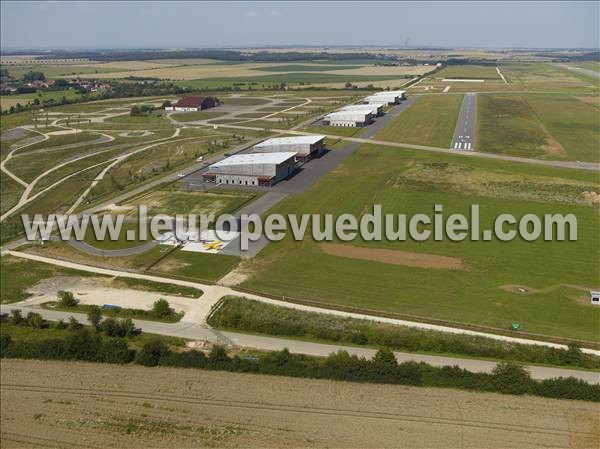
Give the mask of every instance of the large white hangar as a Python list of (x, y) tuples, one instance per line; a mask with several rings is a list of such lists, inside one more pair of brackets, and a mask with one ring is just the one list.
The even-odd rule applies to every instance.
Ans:
[(381, 92), (378, 92), (374, 94), (363, 99), (363, 103), (370, 104), (400, 104), (401, 100), (405, 99), (405, 91), (385, 91)]
[(323, 135), (308, 135), (304, 136), (299, 136), (272, 138), (264, 141), (254, 146), (253, 150), (258, 153), (289, 152), (295, 152), (298, 161), (303, 162), (310, 160), (310, 159), (323, 153), (325, 136)]
[(372, 116), (379, 116), (383, 115), (383, 108), (384, 106), (382, 102), (381, 104), (363, 104), (349, 105), (344, 107), (339, 110), (342, 111), (348, 111), (367, 110), (371, 111)]
[(222, 184), (254, 186), (271, 186), (290, 175), (296, 170), (295, 152), (277, 152), (275, 153), (258, 153), (240, 154), (232, 156), (209, 166), (208, 171), (203, 174), (204, 181), (213, 183)]
[(323, 124), (330, 126), (343, 127), (363, 127), (371, 123), (373, 116), (370, 108), (355, 110), (347, 111), (337, 111), (326, 115), (322, 120)]

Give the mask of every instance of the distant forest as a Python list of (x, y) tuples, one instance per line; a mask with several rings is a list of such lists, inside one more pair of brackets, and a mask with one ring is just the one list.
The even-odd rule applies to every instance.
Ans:
[(255, 53), (244, 53), (239, 51), (215, 49), (185, 50), (160, 50), (106, 50), (73, 52), (67, 51), (56, 51), (40, 57), (39, 59), (87, 58), (92, 60), (103, 61), (143, 60), (166, 59), (183, 59), (202, 58), (236, 62), (282, 62), (316, 60), (340, 61), (361, 59), (366, 60), (383, 61), (387, 60), (391, 61), (396, 59), (384, 55), (364, 52), (342, 53), (312, 52), (291, 52), (274, 53), (263, 51)]

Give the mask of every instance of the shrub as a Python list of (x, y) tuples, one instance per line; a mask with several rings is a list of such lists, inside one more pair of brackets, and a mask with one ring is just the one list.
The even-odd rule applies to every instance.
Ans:
[(152, 339), (144, 344), (141, 350), (137, 354), (136, 359), (136, 363), (146, 366), (157, 366), (162, 358), (168, 355), (169, 350), (165, 343), (158, 339)]
[(494, 369), (492, 373), (492, 382), (495, 387), (495, 391), (507, 394), (522, 394), (529, 393), (532, 388), (532, 380), (529, 373), (525, 368), (518, 364), (513, 362), (504, 362), (498, 364)]
[(78, 300), (74, 297), (73, 293), (69, 291), (64, 291), (62, 290), (57, 293), (57, 306), (64, 308), (69, 308), (74, 307), (78, 304)]
[(159, 318), (164, 318), (173, 315), (174, 311), (166, 300), (161, 298), (153, 303), (152, 311), (155, 316)]

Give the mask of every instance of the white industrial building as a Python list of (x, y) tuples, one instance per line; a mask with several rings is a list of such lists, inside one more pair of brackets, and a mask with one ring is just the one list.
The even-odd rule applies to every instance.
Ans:
[(330, 126), (345, 127), (363, 127), (371, 123), (373, 116), (370, 109), (358, 109), (360, 110), (344, 111), (337, 111), (326, 115), (322, 120), (323, 124)]
[(372, 115), (373, 116), (379, 116), (383, 115), (383, 111), (384, 105), (383, 103), (379, 104), (361, 104), (349, 105), (344, 107), (339, 110), (342, 111), (349, 111), (370, 110)]
[(406, 91), (402, 90), (391, 90), (389, 91), (383, 91), (375, 93), (374, 95), (396, 95), (402, 100), (404, 100)]
[(376, 94), (366, 97), (362, 101), (363, 103), (371, 105), (372, 104), (381, 104), (390, 105), (399, 104), (402, 98), (398, 95), (393, 93), (390, 94), (381, 92), (383, 93)]
[(220, 184), (247, 185), (248, 186), (271, 186), (290, 175), (296, 170), (295, 152), (276, 152), (274, 153), (258, 153), (240, 154), (232, 156), (209, 166), (207, 172), (203, 174), (204, 181)]
[(323, 153), (325, 148), (324, 145), (325, 135), (307, 135), (305, 136), (300, 136), (273, 138), (264, 141), (254, 146), (253, 151), (259, 153), (290, 152), (296, 152), (296, 160), (303, 162), (310, 160), (310, 159)]

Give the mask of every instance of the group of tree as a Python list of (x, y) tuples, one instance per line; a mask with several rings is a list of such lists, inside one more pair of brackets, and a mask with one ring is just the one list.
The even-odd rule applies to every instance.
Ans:
[[(600, 385), (592, 385), (574, 378), (561, 378), (539, 381), (533, 380), (526, 369), (513, 362), (499, 363), (492, 373), (474, 373), (455, 366), (435, 367), (424, 363), (410, 362), (398, 363), (394, 354), (388, 349), (379, 349), (372, 359), (351, 355), (343, 350), (323, 358), (292, 354), (287, 350), (268, 352), (257, 356), (237, 355), (230, 356), (222, 346), (214, 346), (208, 354), (196, 350), (174, 351), (159, 338), (149, 340), (138, 350), (131, 349), (124, 335), (108, 331), (106, 324), (109, 320), (100, 321), (100, 315), (90, 316), (91, 327), (83, 327), (75, 321), (62, 326), (68, 330), (63, 337), (14, 340), (8, 332), (1, 332), (1, 357), (58, 360), (77, 360), (124, 364), (133, 362), (150, 367), (160, 366), (196, 368), (275, 375), (374, 383), (457, 388), (468, 390), (512, 394), (527, 394), (553, 398), (574, 399), (600, 402)], [(7, 320), (13, 324), (37, 327), (45, 321), (32, 312), (23, 318), (18, 311), (10, 317), (3, 316), (2, 320)]]
[(131, 108), (130, 112), (130, 116), (147, 116), (153, 113), (155, 109), (154, 106), (146, 105), (135, 105)]

